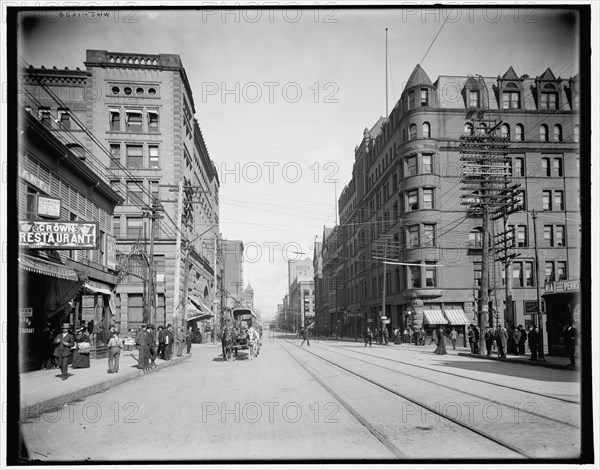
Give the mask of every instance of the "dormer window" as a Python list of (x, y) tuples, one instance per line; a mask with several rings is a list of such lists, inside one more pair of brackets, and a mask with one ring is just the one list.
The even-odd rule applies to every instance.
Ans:
[(473, 107), (478, 108), (480, 107), (480, 95), (478, 90), (473, 90), (469, 91), (469, 107)]
[(517, 88), (517, 87), (514, 83), (510, 83), (506, 85), (506, 86), (502, 94), (502, 105), (503, 109), (516, 109), (520, 108), (520, 93)]
[(549, 83), (541, 93), (540, 98), (540, 109), (553, 110), (558, 109), (558, 93), (553, 89), (555, 88), (551, 85)]

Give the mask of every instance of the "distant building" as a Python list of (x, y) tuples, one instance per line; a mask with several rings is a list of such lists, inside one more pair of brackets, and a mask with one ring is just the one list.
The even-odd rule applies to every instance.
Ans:
[(223, 277), (222, 307), (229, 310), (241, 306), (243, 299), (243, 256), (244, 246), (242, 241), (236, 240), (221, 240), (221, 254), (223, 259), (222, 263), (224, 272)]
[(254, 310), (254, 291), (251, 285), (249, 283), (248, 285), (242, 292), (242, 307)]

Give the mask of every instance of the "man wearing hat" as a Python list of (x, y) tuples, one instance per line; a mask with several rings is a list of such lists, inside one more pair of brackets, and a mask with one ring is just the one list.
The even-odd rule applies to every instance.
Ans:
[(155, 362), (157, 355), (156, 339), (155, 328), (153, 324), (148, 325), (148, 333), (149, 355), (149, 359), (151, 362), (150, 366), (155, 366)]
[(147, 329), (148, 325), (146, 324), (142, 324), (141, 329), (136, 338), (136, 343), (138, 347), (139, 354), (138, 361), (138, 368), (145, 370), (148, 366), (149, 353), (149, 349), (148, 342), (149, 342)]
[(62, 380), (66, 380), (68, 377), (68, 373), (67, 373), (69, 358), (71, 354), (71, 349), (75, 344), (75, 338), (69, 331), (70, 327), (70, 323), (63, 323), (62, 328), (62, 333), (58, 334), (54, 340), (55, 347), (54, 354), (60, 367), (62, 375)]
[(164, 356), (165, 360), (171, 360), (172, 358), (173, 345), (175, 337), (172, 329), (172, 325), (169, 323), (166, 330), (164, 334), (165, 347), (165, 351)]

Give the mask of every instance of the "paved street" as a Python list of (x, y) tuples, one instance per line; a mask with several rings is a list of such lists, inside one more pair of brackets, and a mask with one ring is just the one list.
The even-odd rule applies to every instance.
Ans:
[(402, 345), (364, 347), (361, 343), (312, 340), (309, 348), (293, 336), (265, 337), (260, 356), (250, 361), (243, 352), (236, 361), (224, 362), (220, 356), (220, 347), (209, 344), (194, 345), (192, 356), (184, 362), (134, 379), (30, 420), (21, 427), (31, 458), (44, 461), (99, 460), (205, 460), (392, 459), (547, 458), (576, 457), (579, 452), (579, 372), (481, 360), (457, 355), (458, 349), (443, 357), (432, 354), (433, 348)]

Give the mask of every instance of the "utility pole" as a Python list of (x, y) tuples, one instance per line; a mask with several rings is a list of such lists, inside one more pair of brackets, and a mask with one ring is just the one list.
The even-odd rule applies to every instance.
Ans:
[(154, 323), (156, 316), (156, 282), (154, 256), (154, 239), (156, 228), (156, 221), (163, 218), (163, 217), (157, 214), (163, 210), (159, 204), (158, 200), (154, 198), (150, 208), (144, 210), (144, 217), (148, 217), (151, 221), (150, 234), (149, 272), (149, 289), (148, 287), (149, 294), (150, 308), (147, 316), (146, 323)]
[(214, 275), (213, 292), (213, 309), (214, 313), (213, 320), (213, 333), (212, 337), (213, 341), (213, 344), (216, 344), (216, 327), (217, 313), (218, 315), (217, 309), (217, 305), (215, 302), (217, 298), (217, 258), (219, 237), (216, 233), (214, 243), (214, 258), (213, 271)]
[[(537, 298), (537, 325), (539, 328), (539, 339), (540, 350), (543, 356), (544, 346), (543, 335), (542, 322), (541, 299), (540, 286), (539, 265), (539, 261), (537, 229), (537, 213), (535, 209), (532, 212), (534, 239), (535, 265), (535, 278)], [(544, 360), (542, 356), (542, 358), (538, 360)]]
[(176, 222), (176, 236), (175, 259), (174, 281), (173, 294), (173, 322), (174, 328), (178, 328), (181, 310), (180, 293), (180, 276), (181, 262), (182, 234), (182, 222), (183, 200), (183, 181), (180, 180), (178, 187)]

